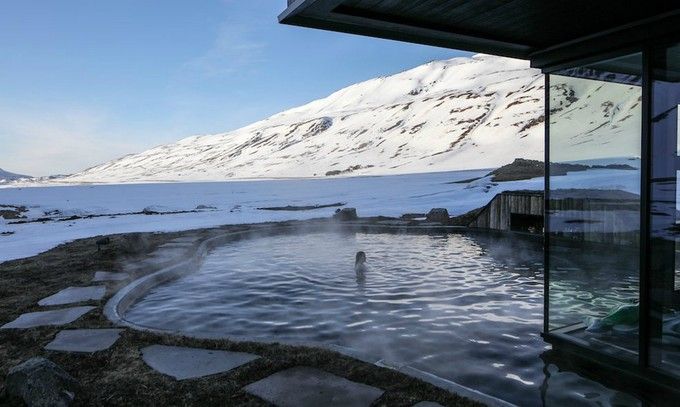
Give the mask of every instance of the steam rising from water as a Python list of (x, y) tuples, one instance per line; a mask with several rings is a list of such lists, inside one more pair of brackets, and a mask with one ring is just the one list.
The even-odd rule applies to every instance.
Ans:
[[(429, 235), (421, 234), (357, 233), (336, 231), (318, 232), (301, 230), (297, 233), (246, 239), (220, 247), (211, 252), (198, 272), (157, 288), (130, 309), (125, 318), (140, 325), (194, 333), (324, 342), (354, 348), (396, 363), (410, 365), (521, 405), (539, 405), (546, 397), (563, 402), (575, 402), (584, 394), (597, 395), (600, 401), (607, 400), (614, 392), (578, 377), (568, 379), (569, 389), (560, 388), (562, 373), (548, 370), (539, 356), (547, 347), (540, 337), (543, 299), (542, 254), (538, 242), (454, 234)], [(369, 270), (364, 279), (356, 279), (354, 257), (358, 250), (366, 251)]]

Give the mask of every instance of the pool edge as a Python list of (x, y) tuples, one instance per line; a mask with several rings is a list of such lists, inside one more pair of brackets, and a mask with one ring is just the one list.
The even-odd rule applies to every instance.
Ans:
[[(299, 341), (240, 336), (221, 335), (205, 333), (191, 333), (148, 327), (128, 321), (123, 316), (127, 309), (151, 289), (159, 285), (186, 275), (197, 269), (203, 259), (210, 249), (244, 235), (268, 230), (277, 232), (288, 229), (295, 229), (300, 226), (278, 226), (273, 225), (251, 230), (243, 230), (235, 232), (229, 232), (203, 239), (193, 251), (190, 257), (178, 263), (163, 268), (133, 281), (116, 292), (106, 303), (103, 311), (106, 318), (115, 325), (139, 331), (198, 339), (221, 339), (236, 342), (253, 342), (267, 344), (276, 343), (293, 346), (304, 346), (330, 350), (363, 362), (390, 369), (423, 381), (447, 391), (493, 407), (507, 407), (516, 405), (457, 383), (407, 365), (395, 363), (376, 357), (352, 348), (315, 341)], [(342, 226), (347, 228), (366, 227), (373, 229), (407, 230), (413, 228), (391, 225), (372, 225), (349, 223)], [(425, 229), (432, 229), (456, 233), (463, 230), (446, 227), (426, 227)], [(313, 227), (329, 227), (326, 225), (314, 225)]]

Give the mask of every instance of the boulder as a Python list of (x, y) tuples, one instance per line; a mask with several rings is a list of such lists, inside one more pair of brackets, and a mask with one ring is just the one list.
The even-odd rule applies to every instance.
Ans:
[(334, 218), (341, 221), (346, 221), (357, 220), (358, 218), (356, 208), (343, 208), (341, 209), (337, 209), (334, 215)]
[(29, 407), (68, 406), (72, 404), (79, 386), (77, 381), (56, 364), (42, 357), (34, 357), (10, 369), (6, 381), (5, 390), (9, 398), (22, 400)]
[(449, 214), (446, 208), (432, 208), (427, 214), (425, 219), (429, 222), (437, 222), (445, 224), (448, 224), (449, 220)]
[(154, 215), (159, 214), (159, 212), (155, 210), (156, 209), (150, 206), (149, 207), (145, 207), (141, 212), (142, 214), (147, 215)]

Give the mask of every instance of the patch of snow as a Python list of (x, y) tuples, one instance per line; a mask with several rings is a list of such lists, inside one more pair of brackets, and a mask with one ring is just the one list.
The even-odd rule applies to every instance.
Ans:
[[(99, 185), (40, 187), (0, 189), (0, 202), (9, 205), (23, 205), (29, 207), (28, 220), (41, 218), (47, 210), (59, 210), (62, 214), (83, 213), (106, 215), (114, 214), (139, 213), (145, 208), (170, 208), (177, 210), (192, 211), (199, 205), (212, 205), (216, 210), (162, 215), (127, 215), (105, 216), (82, 219), (13, 224), (11, 220), (0, 219), (0, 232), (15, 232), (8, 235), (0, 235), (0, 261), (32, 256), (74, 239), (107, 234), (138, 232), (175, 231), (224, 225), (322, 217), (330, 217), (336, 208), (327, 208), (305, 211), (261, 211), (258, 207), (322, 204), (341, 201), (357, 209), (360, 216), (399, 216), (406, 213), (425, 213), (436, 206), (446, 208), (450, 214), (457, 215), (485, 205), (498, 193), (508, 190), (542, 190), (544, 186), (543, 178), (493, 183), (487, 175), (489, 169), (433, 173), (368, 177), (251, 181), (208, 183)], [(554, 179), (552, 184), (564, 188), (620, 189), (634, 193), (639, 193), (639, 172), (630, 170), (598, 169), (570, 173)], [(466, 184), (450, 182), (481, 178)]]

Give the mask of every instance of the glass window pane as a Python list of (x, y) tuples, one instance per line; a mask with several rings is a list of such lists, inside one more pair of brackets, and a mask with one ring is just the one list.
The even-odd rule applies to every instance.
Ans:
[(641, 54), (635, 54), (599, 63), (570, 69), (550, 75), (549, 170), (549, 309), (549, 331), (603, 352), (622, 357), (637, 358), (638, 342), (640, 179), (641, 113)]
[(650, 183), (651, 191), (651, 302), (650, 329), (651, 338), (650, 363), (668, 372), (680, 375), (680, 255), (680, 246), (678, 216), (680, 208), (678, 183), (680, 167), (678, 152), (679, 141), (678, 108), (680, 101), (680, 45), (656, 49), (653, 53), (652, 65), (652, 171)]

